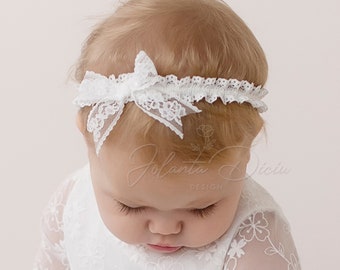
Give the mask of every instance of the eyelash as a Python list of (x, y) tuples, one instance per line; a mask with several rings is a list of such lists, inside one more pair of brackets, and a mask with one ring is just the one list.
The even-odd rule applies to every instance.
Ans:
[(120, 207), (119, 211), (125, 214), (131, 214), (129, 213), (138, 214), (142, 212), (146, 210), (145, 209), (144, 207), (139, 207), (133, 208), (126, 205), (122, 203), (117, 201), (119, 207)]
[(215, 209), (216, 204), (211, 204), (213, 205), (210, 205), (202, 209), (194, 209), (189, 211), (191, 212), (197, 216), (203, 218), (204, 218), (212, 214)]
[[(213, 213), (213, 212), (215, 208), (216, 204), (213, 204), (201, 209), (193, 209), (188, 211), (192, 213), (196, 216), (202, 218), (204, 218)], [(139, 214), (146, 210), (145, 207), (139, 207), (133, 208), (126, 205), (118, 201), (117, 202), (119, 207), (120, 207), (119, 211), (127, 215), (128, 214)]]

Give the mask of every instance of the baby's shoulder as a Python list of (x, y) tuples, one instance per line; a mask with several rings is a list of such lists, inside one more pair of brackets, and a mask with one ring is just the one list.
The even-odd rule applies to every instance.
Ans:
[(244, 212), (247, 216), (252, 213), (260, 211), (267, 212), (276, 212), (280, 214), (283, 214), (280, 206), (268, 191), (261, 185), (250, 177), (245, 180), (245, 184), (241, 196), (239, 204), (239, 211)]
[(64, 196), (70, 196), (70, 194), (75, 188), (79, 189), (81, 187), (77, 187), (90, 183), (90, 172), (89, 163), (87, 163), (87, 164), (80, 168), (74, 171), (65, 177), (65, 178), (61, 183), (58, 188), (58, 190), (64, 194)]
[(234, 217), (233, 223), (229, 231), (233, 236), (241, 229), (246, 227), (253, 222), (261, 224), (268, 224), (268, 226), (272, 224), (280, 224), (284, 227), (289, 227), (289, 224), (280, 206), (279, 205), (267, 190), (254, 180), (249, 177), (246, 181), (242, 192), (237, 210)]
[[(62, 219), (63, 211), (68, 201), (71, 194), (74, 190), (76, 185), (77, 185), (81, 182), (84, 182), (88, 173), (88, 165), (87, 165), (73, 172), (64, 178), (61, 183), (57, 186), (56, 190), (52, 194), (48, 202), (43, 211), (43, 219), (53, 219), (60, 220)], [(55, 216), (57, 213), (58, 217)]]

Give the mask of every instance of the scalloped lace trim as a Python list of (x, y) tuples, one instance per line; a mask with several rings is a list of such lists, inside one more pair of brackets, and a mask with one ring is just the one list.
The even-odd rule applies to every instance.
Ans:
[(130, 73), (120, 74), (117, 78), (113, 75), (107, 77), (92, 71), (87, 71), (83, 80), (79, 86), (79, 93), (73, 102), (77, 106), (81, 107), (94, 105), (89, 115), (87, 125), (88, 131), (93, 133), (96, 146), (96, 152), (99, 154), (100, 149), (105, 140), (121, 116), (124, 106), (128, 102), (134, 102), (140, 109), (172, 130), (182, 139), (183, 135), (181, 118), (189, 114), (202, 112), (193, 103), (204, 99), (211, 104), (220, 98), (224, 104), (235, 102), (241, 103), (245, 102), (249, 103), (260, 112), (266, 111), (267, 107), (261, 99), (266, 95), (268, 91), (260, 86), (255, 87), (254, 84), (247, 81), (239, 81), (235, 79), (211, 78), (204, 78), (196, 76), (179, 79), (174, 75), (168, 75), (164, 77), (157, 74), (154, 64), (143, 50), (136, 56), (134, 72)]

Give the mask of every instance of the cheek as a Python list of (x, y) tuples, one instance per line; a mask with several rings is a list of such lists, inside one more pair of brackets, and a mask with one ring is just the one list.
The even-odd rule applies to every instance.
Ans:
[(230, 227), (234, 219), (235, 214), (237, 209), (238, 202), (237, 198), (233, 200), (227, 201), (218, 207), (213, 214), (207, 217), (202, 219), (195, 217), (195, 219), (190, 221), (190, 225), (187, 228), (187, 236), (191, 239), (186, 239), (191, 243), (191, 247), (200, 247), (208, 244), (216, 240), (226, 233)]
[(191, 226), (188, 226), (187, 233), (186, 235), (188, 243), (190, 243), (190, 247), (197, 248), (211, 243), (219, 238), (227, 231), (231, 224), (234, 216), (230, 217), (226, 216), (226, 214), (220, 215), (216, 213), (212, 216), (204, 219), (196, 218), (194, 222), (190, 222)]
[(215, 214), (214, 221), (215, 227), (216, 225), (216, 230), (219, 232), (217, 236), (219, 237), (221, 236), (228, 230), (232, 223), (234, 219), (237, 209), (239, 200), (239, 196), (235, 196), (235, 197), (228, 200), (222, 205), (221, 206)]
[(102, 218), (104, 223), (110, 232), (120, 240), (129, 244), (138, 244), (144, 242), (144, 238), (146, 234), (145, 223), (144, 219), (139, 217), (135, 215), (131, 215), (123, 216), (119, 215), (107, 214), (104, 211)]
[(222, 236), (228, 229), (232, 223), (233, 217), (229, 216), (224, 213), (223, 214), (223, 215), (216, 214), (211, 217), (204, 222), (202, 222), (202, 226), (193, 229), (197, 231), (200, 230), (200, 240), (204, 242), (204, 244), (208, 244), (216, 240)]

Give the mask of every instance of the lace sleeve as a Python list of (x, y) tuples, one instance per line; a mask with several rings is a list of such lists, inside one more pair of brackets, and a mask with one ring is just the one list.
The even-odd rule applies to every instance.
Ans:
[(68, 195), (72, 189), (75, 182), (71, 177), (62, 183), (53, 194), (43, 211), (40, 221), (41, 231), (41, 243), (35, 257), (33, 270), (68, 270), (70, 269), (66, 253), (64, 248), (63, 221), (63, 214)]
[(227, 253), (224, 270), (261, 270), (301, 270), (293, 239), (289, 230), (288, 224), (279, 216), (272, 212), (256, 212), (248, 217), (240, 226), (236, 235), (235, 236)]

